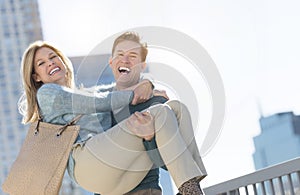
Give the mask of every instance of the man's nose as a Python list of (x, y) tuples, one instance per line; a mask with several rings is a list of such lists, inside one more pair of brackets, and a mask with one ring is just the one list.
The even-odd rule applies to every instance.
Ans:
[(125, 63), (129, 63), (129, 56), (128, 55), (124, 55), (122, 58), (122, 62)]

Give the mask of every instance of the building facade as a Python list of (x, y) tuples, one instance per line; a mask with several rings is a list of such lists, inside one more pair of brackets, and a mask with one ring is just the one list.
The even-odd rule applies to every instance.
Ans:
[(260, 117), (261, 134), (253, 138), (255, 147), (255, 153), (253, 154), (253, 158), (256, 170), (260, 169), (283, 162), (300, 156), (300, 116), (294, 115), (294, 112), (287, 112), (275, 114), (271, 116), (265, 117)]
[(1, 104), (0, 114), (0, 183), (2, 183), (7, 174), (12, 163), (16, 157), (26, 132), (26, 128), (21, 122), (21, 116), (18, 111), (17, 103), (21, 93), (20, 70), (20, 66), (21, 58), (25, 48), (27, 47), (30, 42), (38, 39), (42, 39), (41, 23), (39, 17), (38, 6), (36, 0), (0, 0), (0, 106)]
[[(42, 30), (37, 0), (0, 0), (0, 109), (0, 180), (0, 184), (3, 183), (13, 162), (16, 158), (24, 139), (28, 127), (21, 124), (22, 117), (19, 113), (17, 103), (22, 93), (20, 75), (20, 69), (21, 59), (24, 51), (31, 42), (38, 40), (43, 40)], [(69, 180), (67, 175), (62, 187), (61, 194), (83, 194), (86, 193)], [(0, 195), (5, 193), (1, 190), (0, 190)]]

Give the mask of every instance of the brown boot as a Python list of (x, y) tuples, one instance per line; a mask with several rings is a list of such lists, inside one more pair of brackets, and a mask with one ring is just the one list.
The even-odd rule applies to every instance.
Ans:
[(179, 188), (179, 190), (178, 188), (180, 194), (185, 195), (203, 195), (203, 193), (200, 187), (199, 180), (200, 179), (194, 178), (192, 179), (191, 179), (182, 184)]

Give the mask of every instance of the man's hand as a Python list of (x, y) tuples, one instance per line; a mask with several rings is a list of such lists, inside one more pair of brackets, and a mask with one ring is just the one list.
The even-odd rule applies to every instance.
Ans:
[(141, 103), (142, 103), (148, 100), (152, 97), (153, 93), (153, 88), (152, 83), (148, 80), (142, 80), (141, 82), (136, 85), (133, 89), (134, 92), (134, 96), (132, 101), (131, 104), (134, 105)]
[(149, 112), (136, 112), (130, 116), (127, 120), (127, 127), (133, 134), (146, 140), (149, 141), (154, 137), (154, 131), (155, 133), (154, 127), (154, 123), (153, 118)]
[(167, 99), (168, 101), (169, 99), (169, 98), (165, 90), (153, 90), (153, 96), (161, 96)]

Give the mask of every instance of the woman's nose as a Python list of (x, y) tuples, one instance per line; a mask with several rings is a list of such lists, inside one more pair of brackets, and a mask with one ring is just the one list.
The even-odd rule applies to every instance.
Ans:
[(48, 66), (50, 66), (54, 65), (54, 61), (50, 59), (48, 62)]

